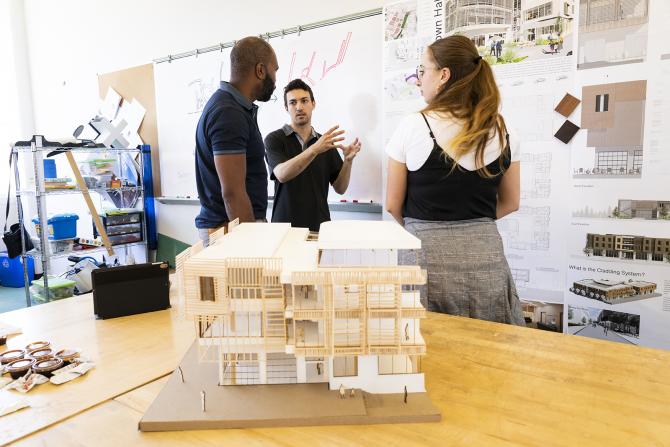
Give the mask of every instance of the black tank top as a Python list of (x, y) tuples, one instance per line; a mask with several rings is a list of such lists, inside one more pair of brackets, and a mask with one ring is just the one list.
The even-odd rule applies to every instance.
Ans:
[[(495, 176), (491, 178), (482, 178), (477, 171), (469, 171), (459, 166), (452, 170), (455, 161), (446, 155), (437, 142), (426, 117), (422, 114), (434, 144), (430, 154), (425, 163), (417, 171), (408, 171), (406, 196), (403, 208), (403, 216), (422, 220), (439, 221), (459, 221), (487, 217), (496, 220), (497, 191), (502, 178), (499, 158), (487, 165), (487, 169)], [(510, 155), (509, 134), (505, 134), (507, 143), (503, 154)], [(511, 162), (508, 155), (503, 162), (504, 169), (508, 168)]]

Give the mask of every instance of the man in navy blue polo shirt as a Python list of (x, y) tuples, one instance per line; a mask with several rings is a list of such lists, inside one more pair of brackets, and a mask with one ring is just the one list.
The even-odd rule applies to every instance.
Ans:
[[(357, 138), (350, 145), (342, 145), (344, 131), (335, 126), (322, 135), (318, 134), (311, 125), (312, 113), (316, 105), (311, 87), (300, 79), (294, 79), (284, 89), (285, 107), (291, 118), (291, 123), (267, 135), (265, 139), (267, 161), (271, 171), (271, 178), (275, 183), (272, 217), (272, 222), (288, 222), (295, 227), (308, 228), (312, 231), (318, 231), (322, 222), (331, 220), (327, 200), (330, 184), (338, 194), (343, 194), (348, 188), (353, 160), (361, 148), (361, 144)], [(339, 155), (337, 148), (343, 150), (344, 160)]]
[(254, 101), (267, 102), (275, 89), (276, 73), (279, 67), (275, 53), (269, 43), (257, 37), (246, 37), (235, 44), (230, 55), (231, 65), (230, 82), (223, 82), (207, 103), (198, 122), (196, 133), (196, 179), (201, 209), (195, 221), (201, 239), (207, 245), (210, 233), (238, 217), (241, 223), (265, 219), (267, 207), (267, 174), (264, 157), (264, 144), (257, 122), (257, 106)]

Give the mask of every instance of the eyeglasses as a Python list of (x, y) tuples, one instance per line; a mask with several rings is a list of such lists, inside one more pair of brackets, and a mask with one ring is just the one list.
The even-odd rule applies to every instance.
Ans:
[(427, 69), (431, 69), (438, 70), (441, 68), (437, 67), (425, 67), (425, 66), (421, 64), (416, 67), (416, 75), (418, 79), (421, 79), (424, 75)]

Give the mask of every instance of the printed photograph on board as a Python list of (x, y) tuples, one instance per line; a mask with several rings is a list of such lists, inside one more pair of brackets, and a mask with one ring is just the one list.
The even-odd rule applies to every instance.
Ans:
[(629, 302), (662, 296), (657, 291), (658, 287), (656, 283), (646, 281), (620, 278), (616, 279), (598, 279), (587, 278), (574, 281), (569, 290), (573, 294), (605, 303), (610, 305)]
[(568, 334), (577, 335), (591, 338), (635, 345), (639, 344), (640, 322), (640, 316), (633, 314), (597, 308), (568, 306)]
[(649, 0), (580, 0), (579, 13), (578, 69), (586, 69), (641, 62), (645, 60), (647, 51)]
[(563, 304), (551, 303), (547, 303), (542, 301), (526, 300), (521, 300), (524, 319), (526, 323), (526, 327), (542, 330), (563, 333)]
[(468, 36), (477, 46), (480, 54), (491, 65), (499, 65), (540, 60), (554, 59), (572, 55), (574, 45), (573, 32), (576, 0), (497, 0), (493, 2), (484, 0), (446, 0), (445, 5), (445, 36), (457, 34)]

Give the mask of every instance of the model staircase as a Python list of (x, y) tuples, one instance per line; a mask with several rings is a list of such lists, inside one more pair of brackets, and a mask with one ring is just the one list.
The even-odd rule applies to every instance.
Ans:
[(266, 338), (280, 338), (285, 341), (286, 335), (286, 319), (284, 313), (285, 309), (283, 289), (282, 285), (277, 281), (267, 281), (273, 283), (269, 284), (264, 284), (262, 291), (264, 318), (264, 329), (263, 333)]
[(283, 311), (266, 311), (265, 318), (265, 329), (264, 333), (266, 337), (280, 337), (284, 340), (286, 332), (286, 327), (284, 315)]
[(268, 300), (281, 300), (283, 305), (284, 294), (281, 284), (270, 284), (263, 286), (262, 293), (263, 299)]

